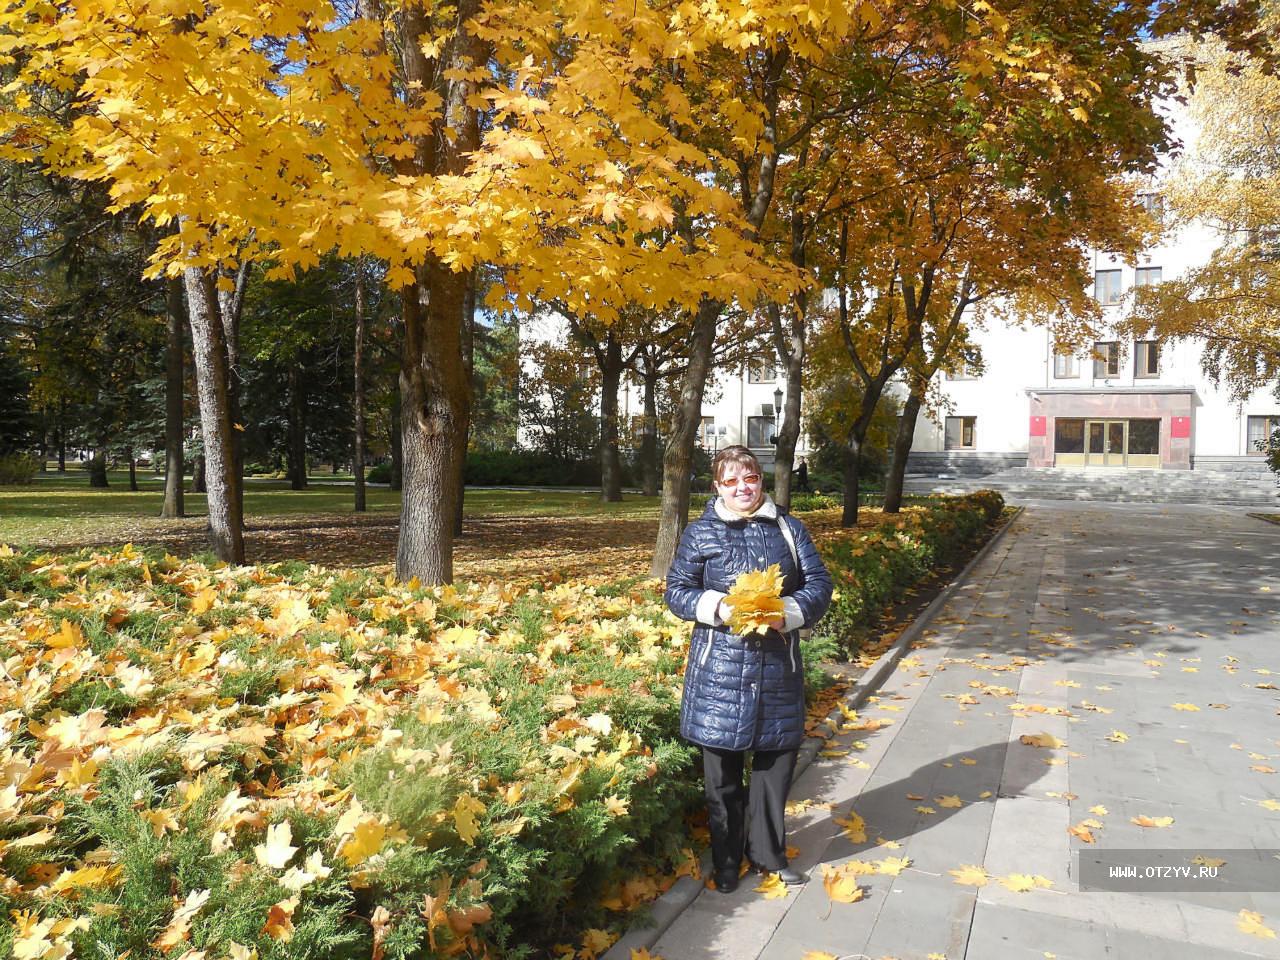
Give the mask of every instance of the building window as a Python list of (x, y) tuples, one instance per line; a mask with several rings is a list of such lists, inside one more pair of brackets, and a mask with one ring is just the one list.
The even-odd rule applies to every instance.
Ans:
[(1093, 351), (1094, 359), (1093, 376), (1097, 379), (1119, 376), (1119, 344), (1116, 340), (1107, 342), (1095, 342)]
[(945, 424), (945, 449), (971, 449), (975, 448), (976, 417), (967, 416), (965, 417), (947, 417)]
[(1120, 302), (1122, 294), (1121, 271), (1116, 269), (1114, 270), (1098, 270), (1095, 275), (1095, 298), (1103, 305), (1112, 305)]
[(1130, 419), (1127, 453), (1133, 455), (1159, 455), (1160, 419)]
[(1162, 281), (1162, 268), (1157, 266), (1152, 267), (1140, 267), (1135, 270), (1135, 287), (1146, 287), (1158, 284)]
[(1158, 341), (1135, 341), (1135, 378), (1157, 378), (1160, 373), (1160, 353)]
[(1061, 379), (1077, 378), (1079, 374), (1077, 358), (1073, 353), (1054, 352), (1054, 378)]
[(750, 362), (748, 369), (748, 381), (753, 384), (772, 383), (776, 381), (776, 370), (772, 361), (765, 358), (756, 358)]
[(748, 416), (748, 446), (754, 448), (766, 448), (771, 446), (774, 433), (774, 416)]
[(1250, 455), (1264, 455), (1273, 445), (1273, 439), (1280, 428), (1280, 414), (1258, 416), (1247, 416), (1247, 438), (1246, 453)]
[(1165, 209), (1163, 196), (1157, 193), (1144, 193), (1138, 195), (1138, 202), (1140, 207), (1159, 224), (1163, 224)]
[(946, 374), (947, 379), (953, 381), (972, 380), (977, 379), (979, 374), (978, 365), (965, 357), (960, 357), (954, 363), (952, 367)]
[(1055, 439), (1054, 452), (1061, 454), (1084, 453), (1084, 429), (1085, 421), (1081, 419), (1069, 419), (1057, 418), (1055, 422)]
[(697, 438), (697, 443), (701, 446), (709, 449), (712, 444), (712, 436), (715, 430), (715, 421), (714, 417), (708, 416), (703, 416), (698, 429)]

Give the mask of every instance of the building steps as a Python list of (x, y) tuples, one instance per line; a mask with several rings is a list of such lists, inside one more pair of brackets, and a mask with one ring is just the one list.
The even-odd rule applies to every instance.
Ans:
[(1224, 504), (1275, 508), (1280, 504), (1280, 489), (1273, 475), (1206, 470), (1176, 471), (1135, 469), (1014, 467), (978, 478), (908, 477), (905, 484), (906, 493), (962, 493), (982, 489), (997, 489), (1008, 499), (1045, 499), (1124, 502)]

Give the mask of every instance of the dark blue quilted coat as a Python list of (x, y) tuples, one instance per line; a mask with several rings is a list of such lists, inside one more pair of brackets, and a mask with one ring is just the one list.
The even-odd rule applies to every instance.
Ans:
[[(803, 523), (779, 512), (769, 497), (751, 518), (736, 519), (713, 497), (702, 516), (686, 528), (667, 577), (666, 602), (675, 615), (696, 622), (686, 669), (681, 714), (681, 734), (693, 744), (731, 750), (782, 750), (796, 748), (803, 742), (805, 714), (802, 664), (798, 630), (813, 625), (825, 613), (832, 597), (833, 584)], [(741, 572), (764, 569), (776, 562), (784, 574), (784, 631), (744, 637), (732, 634), (714, 611)], [(798, 571), (778, 523), (789, 523), (801, 565)]]

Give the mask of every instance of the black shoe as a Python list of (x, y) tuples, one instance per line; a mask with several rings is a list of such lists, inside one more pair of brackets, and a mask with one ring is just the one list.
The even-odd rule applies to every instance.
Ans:
[(806, 884), (809, 880), (809, 876), (801, 871), (792, 868), (788, 866), (776, 871), (774, 871), (785, 885), (801, 885)]
[(753, 863), (751, 869), (765, 876), (776, 874), (785, 885), (803, 885), (809, 881), (809, 875), (787, 866), (774, 870), (770, 870)]
[(714, 872), (714, 881), (716, 890), (721, 893), (726, 894), (734, 892), (739, 885), (739, 870), (728, 870)]

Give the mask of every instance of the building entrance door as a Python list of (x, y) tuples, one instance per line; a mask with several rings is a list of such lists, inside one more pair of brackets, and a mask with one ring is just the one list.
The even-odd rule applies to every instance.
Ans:
[(1086, 465), (1099, 466), (1122, 467), (1126, 465), (1127, 436), (1129, 424), (1127, 420), (1086, 420)]

